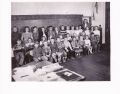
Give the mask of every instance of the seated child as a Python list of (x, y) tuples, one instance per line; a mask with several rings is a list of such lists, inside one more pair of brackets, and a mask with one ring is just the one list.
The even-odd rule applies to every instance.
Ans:
[(41, 39), (40, 44), (40, 46), (43, 46), (44, 42), (48, 41), (47, 40), (46, 37), (43, 36)]
[(42, 52), (42, 48), (40, 47), (38, 42), (37, 42), (34, 44), (35, 48), (33, 50), (33, 58), (35, 62), (36, 63), (37, 63), (42, 60), (42, 55), (43, 57)]
[(91, 42), (88, 35), (87, 37), (86, 35), (86, 39), (83, 41), (85, 42), (84, 46), (87, 50), (89, 55), (89, 51), (92, 55), (92, 51)]
[(70, 35), (71, 34), (67, 34), (67, 38), (70, 43), (71, 43), (72, 39)]
[(29, 38), (25, 45), (25, 62), (28, 63), (32, 61), (33, 59), (33, 53), (34, 43), (32, 39), (30, 38)]
[(42, 52), (44, 60), (45, 61), (50, 61), (51, 57), (51, 51), (50, 47), (49, 47), (47, 42), (44, 42), (44, 44), (42, 48)]
[(56, 55), (57, 50), (57, 46), (54, 39), (52, 38), (51, 38), (50, 42), (49, 46), (50, 44), (52, 58), (52, 62), (53, 62), (57, 63), (57, 53)]
[(80, 55), (81, 50), (79, 46), (79, 41), (75, 39), (77, 38), (75, 37), (74, 37), (71, 43), (72, 47), (75, 52), (75, 55), (78, 56)]
[(64, 40), (64, 42), (65, 50), (67, 54), (67, 56), (69, 59), (73, 56), (75, 56), (74, 52), (70, 43), (66, 37)]
[(15, 45), (13, 49), (15, 57), (16, 60), (18, 64), (16, 65), (19, 66), (23, 65), (24, 61), (24, 48), (21, 42), (21, 40), (17, 40), (17, 44)]
[(64, 62), (66, 62), (67, 54), (64, 49), (64, 45), (63, 41), (60, 41), (60, 38), (57, 38), (57, 46), (58, 50), (57, 51), (58, 61), (59, 63)]

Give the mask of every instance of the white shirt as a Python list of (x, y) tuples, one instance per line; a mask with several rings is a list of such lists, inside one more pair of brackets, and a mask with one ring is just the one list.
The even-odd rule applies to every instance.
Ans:
[(99, 35), (100, 37), (100, 31), (99, 30), (95, 30), (92, 32), (96, 35)]
[(82, 33), (82, 29), (78, 30), (75, 30), (75, 34), (78, 35), (81, 33)]
[(87, 41), (85, 38), (84, 42), (85, 40), (85, 46), (91, 46), (91, 43), (89, 39)]
[(85, 34), (89, 36), (90, 35), (90, 31), (88, 29), (87, 31), (86, 29)]

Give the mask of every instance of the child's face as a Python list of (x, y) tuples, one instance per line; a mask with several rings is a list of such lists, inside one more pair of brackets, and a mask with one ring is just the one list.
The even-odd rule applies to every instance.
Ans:
[(17, 28), (14, 27), (13, 30), (13, 32), (17, 32)]
[(81, 26), (79, 26), (79, 29), (81, 29)]
[(87, 35), (86, 38), (87, 39), (89, 39)]
[(47, 42), (44, 42), (44, 46), (47, 47)]
[(76, 28), (77, 31), (79, 29), (77, 25)]
[(98, 30), (97, 26), (96, 28), (95, 26), (95, 30)]
[(33, 41), (30, 39), (28, 39), (28, 42), (31, 43)]
[(51, 31), (54, 29), (51, 27), (48, 29)]
[(45, 37), (43, 37), (42, 40), (45, 41)]
[(73, 25), (71, 29), (74, 30), (74, 26)]
[(20, 45), (21, 43), (20, 39), (19, 41), (18, 39), (17, 44)]
[(33, 32), (37, 32), (37, 28), (35, 28), (34, 27)]
[(64, 26), (62, 26), (61, 29), (64, 30)]
[(54, 43), (54, 39), (51, 39), (51, 43)]
[(66, 28), (68, 31), (70, 29), (68, 25)]
[(58, 31), (58, 29), (59, 28), (55, 27), (55, 31)]
[(89, 30), (88, 26), (86, 29)]
[(36, 43), (34, 46), (36, 47), (34, 48), (38, 48), (39, 44)]
[(29, 28), (25, 28), (25, 32), (29, 32)]
[(42, 31), (45, 31), (45, 28), (42, 28)]
[(60, 42), (60, 38), (57, 38), (57, 42)]
[(81, 36), (80, 35), (80, 40), (83, 41), (83, 37)]
[(69, 33), (68, 35), (67, 33), (67, 37), (70, 37)]
[(60, 34), (60, 39), (62, 39), (63, 38)]
[(76, 39), (74, 36), (73, 40), (75, 41)]

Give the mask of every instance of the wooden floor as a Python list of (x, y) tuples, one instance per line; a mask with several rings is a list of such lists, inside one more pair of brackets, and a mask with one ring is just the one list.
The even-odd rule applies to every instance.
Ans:
[(86, 77), (85, 81), (110, 81), (110, 54), (107, 52), (100, 52), (98, 53), (86, 56), (79, 57), (74, 59), (72, 59), (63, 64), (60, 64), (67, 68), (80, 74), (84, 75)]

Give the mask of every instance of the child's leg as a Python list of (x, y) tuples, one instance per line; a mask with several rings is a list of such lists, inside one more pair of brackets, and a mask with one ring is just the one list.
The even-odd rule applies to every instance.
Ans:
[(20, 60), (19, 64), (22, 65), (23, 65), (24, 59), (24, 55), (21, 51), (19, 55), (20, 55)]
[(61, 58), (62, 54), (59, 52), (57, 53), (58, 59), (59, 64), (61, 62)]
[(52, 57), (56, 64), (57, 61), (56, 54), (54, 53), (53, 52)]

